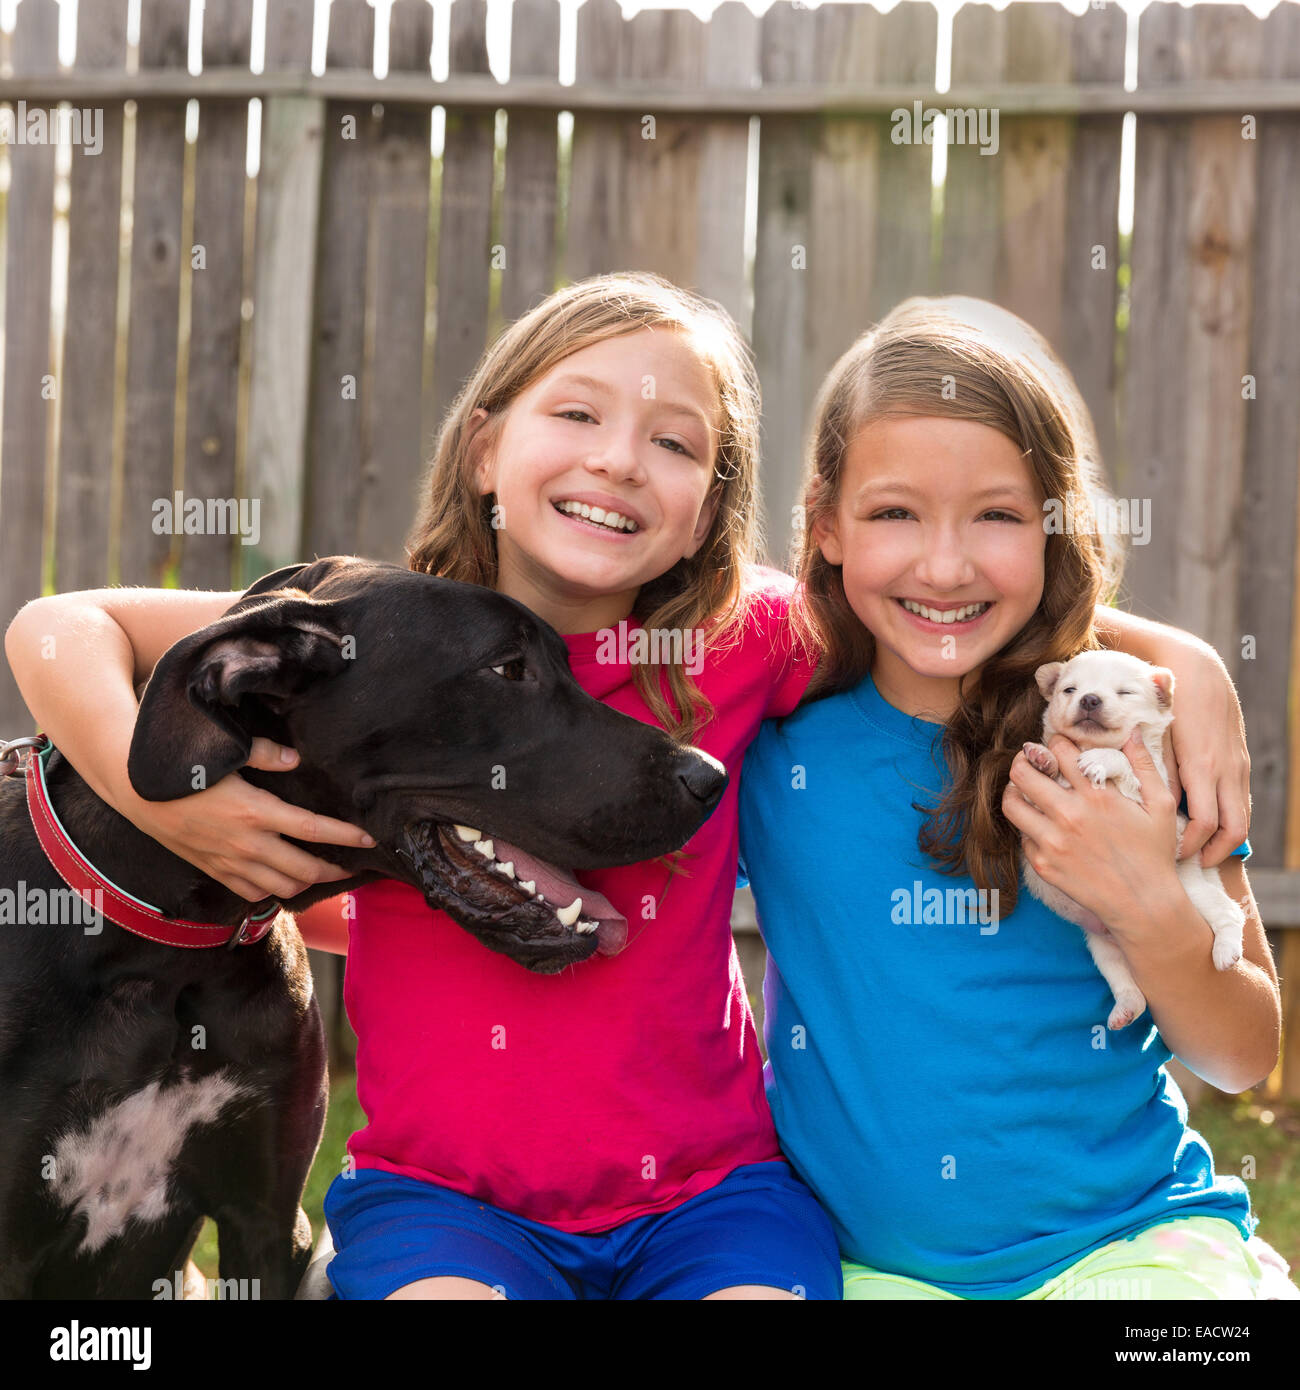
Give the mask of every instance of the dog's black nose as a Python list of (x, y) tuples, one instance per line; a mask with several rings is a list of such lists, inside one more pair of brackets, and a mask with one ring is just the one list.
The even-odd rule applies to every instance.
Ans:
[(679, 755), (679, 768), (678, 775), (693, 797), (711, 809), (720, 800), (728, 781), (727, 774), (723, 765), (709, 755), (693, 750), (683, 750)]
[(1079, 704), (1081, 710), (1090, 713), (1100, 707), (1103, 702), (1101, 697), (1091, 693), (1081, 697)]

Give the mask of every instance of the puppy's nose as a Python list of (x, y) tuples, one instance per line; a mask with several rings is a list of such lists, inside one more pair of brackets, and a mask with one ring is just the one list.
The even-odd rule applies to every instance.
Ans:
[(1101, 697), (1095, 694), (1089, 693), (1082, 697), (1079, 702), (1079, 708), (1083, 711), (1090, 714), (1102, 705), (1103, 702)]
[(678, 776), (693, 797), (711, 809), (718, 803), (725, 789), (728, 779), (724, 766), (710, 755), (695, 749), (684, 749), (678, 756)]

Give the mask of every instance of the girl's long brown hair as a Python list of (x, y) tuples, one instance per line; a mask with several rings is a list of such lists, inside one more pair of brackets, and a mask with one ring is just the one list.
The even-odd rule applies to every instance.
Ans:
[[(1026, 457), (1048, 503), (1060, 506), (1050, 515), (1044, 506), (1047, 530), (1043, 596), (1032, 618), (1016, 636), (977, 671), (959, 681), (960, 707), (948, 719), (941, 741), (951, 779), (937, 806), (915, 808), (926, 814), (917, 845), (947, 873), (967, 872), (979, 888), (998, 890), (1002, 915), (1015, 908), (1020, 872), (1020, 833), (1004, 818), (1000, 805), (1010, 766), (1025, 740), (1041, 738), (1043, 703), (1033, 676), (1041, 663), (1064, 660), (1095, 647), (1094, 605), (1112, 601), (1124, 564), (1118, 539), (1087, 524), (1097, 508), (1109, 501), (1091, 419), (1072, 377), (1043, 338), (1019, 317), (982, 300), (953, 296), (908, 299), (854, 343), (833, 367), (819, 394), (804, 468), (804, 520), (794, 559), (801, 584), (792, 616), (800, 639), (823, 656), (805, 703), (855, 686), (872, 670), (875, 641), (846, 601), (841, 568), (827, 563), (818, 547), (813, 529), (838, 508), (848, 445), (868, 423), (891, 417), (948, 417), (986, 424), (1009, 438)], [(1063, 531), (1047, 524), (1049, 515), (1074, 519)]]
[[(488, 411), (489, 441), (497, 437), (513, 399), (567, 356), (601, 341), (653, 327), (679, 331), (709, 369), (717, 391), (721, 418), (711, 496), (719, 497), (714, 521), (702, 547), (640, 590), (633, 612), (647, 629), (696, 630), (710, 649), (737, 641), (747, 610), (746, 567), (756, 561), (760, 524), (757, 490), (759, 386), (751, 353), (733, 320), (721, 306), (648, 272), (600, 275), (558, 290), (508, 327), (490, 347), (448, 411), (425, 479), (423, 505), (406, 543), (409, 569), (495, 588), (498, 572), (496, 533), (491, 523), (493, 498), (477, 494), (467, 428), (476, 407)], [(681, 662), (638, 663), (633, 679), (654, 716), (677, 739), (688, 743), (714, 710)]]

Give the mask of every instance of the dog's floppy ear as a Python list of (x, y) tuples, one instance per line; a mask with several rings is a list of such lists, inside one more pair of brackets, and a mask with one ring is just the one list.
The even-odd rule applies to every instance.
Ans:
[(1050, 701), (1053, 691), (1066, 664), (1058, 661), (1041, 665), (1035, 672), (1035, 679), (1041, 693), (1046, 700)]
[(241, 600), (269, 592), (290, 588), (310, 593), (325, 579), (333, 575), (339, 570), (357, 562), (354, 556), (331, 556), (308, 562), (300, 562), (282, 567), (256, 580), (241, 596)]
[(1175, 677), (1172, 671), (1166, 668), (1155, 667), (1148, 673), (1151, 681), (1155, 688), (1157, 705), (1162, 711), (1167, 710), (1171, 707)]
[(145, 689), (129, 752), (128, 773), (138, 796), (151, 801), (175, 799), (212, 785), (247, 762), (252, 740), (239, 704), (246, 697), (261, 699), (272, 708), (318, 679), (338, 674), (348, 663), (342, 652), (343, 638), (330, 623), (331, 606), (297, 593), (255, 599), (246, 607), (248, 596), (220, 620), (174, 644), (158, 662)]

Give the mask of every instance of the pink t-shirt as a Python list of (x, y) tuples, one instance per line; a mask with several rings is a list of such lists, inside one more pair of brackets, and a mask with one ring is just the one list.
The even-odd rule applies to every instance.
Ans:
[[(426, 1180), (568, 1232), (596, 1232), (675, 1206), (712, 1187), (738, 1166), (781, 1158), (764, 1090), (756, 1033), (729, 927), (738, 856), (737, 790), (743, 755), (763, 718), (790, 713), (806, 688), (813, 666), (794, 654), (786, 619), (793, 580), (777, 571), (756, 567), (748, 578), (755, 596), (742, 641), (708, 656), (696, 682), (716, 710), (695, 743), (722, 761), (732, 778), (719, 806), (687, 845), (689, 878), (654, 861), (577, 875), (605, 896), (629, 919), (629, 942), (620, 955), (590, 959), (555, 976), (538, 976), (483, 946), (407, 885), (387, 880), (358, 889), (346, 967), (345, 1004), (358, 1038), (358, 1098), (370, 1122), (348, 1142), (356, 1164)], [(599, 662), (597, 633), (566, 636), (573, 676), (592, 696), (646, 723), (656, 722), (635, 688), (632, 664)]]

